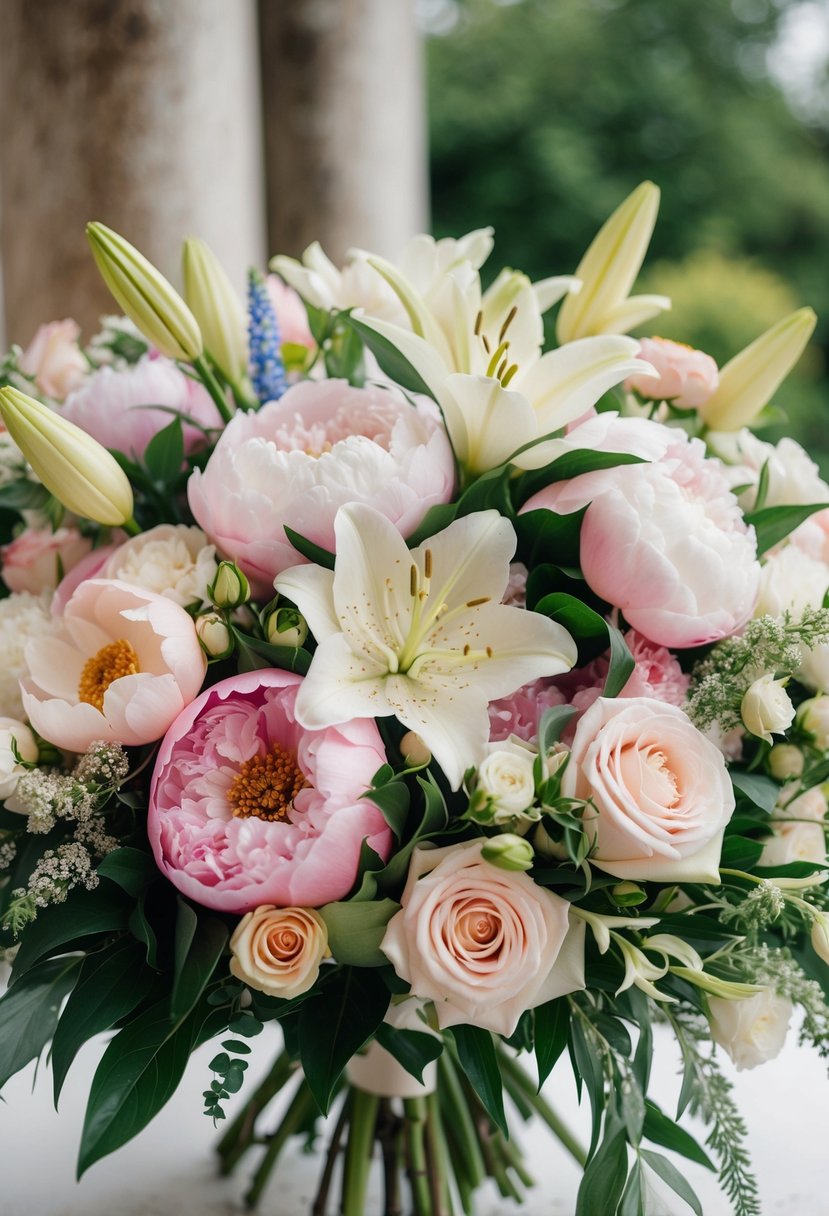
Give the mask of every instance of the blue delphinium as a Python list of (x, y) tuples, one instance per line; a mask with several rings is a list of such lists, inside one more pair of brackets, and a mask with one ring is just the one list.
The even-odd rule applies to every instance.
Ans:
[(277, 317), (269, 296), (264, 278), (258, 270), (250, 269), (248, 281), (248, 309), (249, 367), (251, 381), (256, 396), (261, 403), (277, 400), (283, 395), (288, 386), (280, 350), (281, 340)]

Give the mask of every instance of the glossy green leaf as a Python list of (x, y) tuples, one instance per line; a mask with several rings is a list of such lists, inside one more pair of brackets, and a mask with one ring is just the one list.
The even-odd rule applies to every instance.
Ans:
[(335, 555), (329, 551), (311, 541), (287, 525), (283, 525), (283, 529), (291, 545), (303, 556), (307, 558), (316, 565), (333, 571), (335, 564)]
[(729, 773), (735, 790), (746, 797), (754, 804), (769, 814), (774, 811), (780, 792), (780, 786), (769, 778), (759, 774), (743, 772), (732, 768)]
[(570, 1021), (569, 1005), (565, 998), (559, 998), (537, 1007), (534, 1011), (535, 1041), (535, 1050), (538, 1072), (538, 1084), (540, 1090), (567, 1045)]
[(367, 800), (373, 802), (381, 811), (386, 821), (398, 840), (402, 837), (408, 815), (410, 803), (410, 794), (408, 786), (401, 780), (392, 780), (381, 786), (367, 792), (363, 797)]
[(353, 316), (348, 316), (348, 323), (356, 332), (375, 357), (382, 371), (393, 381), (402, 388), (407, 391), (432, 397), (432, 393), (422, 378), (412, 365), (390, 341)]
[(754, 526), (757, 538), (757, 552), (760, 557), (780, 542), (812, 515), (829, 507), (828, 503), (812, 503), (806, 504), (767, 507), (745, 514), (746, 523)]
[(408, 536), (406, 540), (407, 545), (410, 549), (415, 547), (447, 527), (458, 516), (458, 503), (448, 503), (446, 504), (435, 504), (429, 508), (415, 531)]
[(646, 1099), (646, 1112), (643, 1133), (645, 1138), (656, 1144), (674, 1151), (691, 1160), (711, 1170), (716, 1168), (703, 1149), (689, 1133), (670, 1118), (652, 1101)]
[(182, 470), (184, 459), (184, 442), (181, 418), (177, 416), (165, 427), (154, 435), (146, 447), (143, 459), (147, 469), (156, 483), (166, 487), (175, 480)]
[(37, 1058), (53, 1035), (58, 1019), (61, 1003), (77, 981), (82, 959), (76, 955), (45, 961), (27, 971), (0, 999), (0, 1089), (7, 1080), (32, 1060)]
[(312, 656), (306, 649), (272, 645), (264, 640), (250, 636), (232, 626), (231, 631), (237, 648), (240, 671), (250, 671), (273, 668), (291, 671), (301, 675), (306, 674), (310, 666)]
[(329, 947), (336, 962), (357, 967), (376, 967), (384, 965), (389, 961), (379, 948), (390, 919), (401, 907), (395, 900), (387, 899), (366, 901), (343, 901), (330, 903), (320, 908), (319, 913), (327, 926)]
[(503, 1103), (503, 1084), (492, 1033), (479, 1027), (467, 1025), (453, 1026), (451, 1031), (456, 1045), (459, 1063), (490, 1117), (507, 1138), (509, 1134)]
[(178, 1022), (195, 1006), (214, 973), (227, 942), (229, 934), (226, 925), (216, 917), (207, 914), (202, 910), (196, 911), (180, 897), (177, 901), (177, 914), (174, 947), (174, 976), (170, 1008), (170, 1019)]
[(298, 1014), (298, 1047), (304, 1074), (318, 1107), (323, 1114), (327, 1113), (334, 1090), (349, 1059), (364, 1046), (376, 1031), (386, 1012), (390, 998), (389, 991), (377, 970), (343, 967), (324, 986), (318, 995), (302, 1004)]
[(609, 1216), (615, 1212), (624, 1190), (627, 1177), (627, 1146), (623, 1127), (617, 1126), (615, 1130), (603, 1140), (595, 1154), (587, 1165), (578, 1192), (575, 1216)]
[(610, 644), (609, 667), (602, 696), (610, 698), (617, 697), (628, 681), (635, 667), (635, 662), (621, 632), (611, 624), (607, 622), (606, 626)]
[(384, 1021), (378, 1028), (376, 1035), (377, 1040), (401, 1065), (411, 1075), (422, 1083), (424, 1067), (442, 1054), (443, 1043), (441, 1038), (423, 1031), (394, 1028)]
[(518, 516), (516, 527), (519, 540), (518, 555), (530, 568), (542, 563), (552, 563), (560, 567), (578, 566), (580, 533), (586, 508), (566, 515), (560, 515), (544, 509), (531, 511)]
[(615, 453), (584, 448), (569, 451), (542, 468), (525, 473), (517, 480), (516, 498), (520, 506), (536, 493), (554, 483), (571, 479), (582, 474), (628, 464), (643, 463), (643, 458), (627, 453)]
[(26, 930), (12, 968), (12, 983), (17, 982), (18, 978), (41, 958), (97, 934), (126, 930), (129, 911), (129, 905), (118, 887), (104, 879), (93, 892), (80, 887), (71, 891), (64, 903), (40, 910), (36, 919)]
[(159, 877), (159, 872), (152, 855), (148, 852), (132, 847), (121, 847), (104, 857), (97, 867), (99, 876), (108, 878), (135, 899), (150, 882)]

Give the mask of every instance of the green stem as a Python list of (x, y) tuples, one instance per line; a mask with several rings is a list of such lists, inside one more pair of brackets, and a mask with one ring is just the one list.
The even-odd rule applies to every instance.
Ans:
[(528, 1188), (535, 1186), (535, 1180), (526, 1168), (521, 1151), (512, 1139), (508, 1141), (501, 1136), (501, 1150), (509, 1165), (515, 1172), (524, 1186)]
[(269, 1139), (266, 1152), (254, 1176), (250, 1187), (245, 1196), (245, 1205), (252, 1208), (256, 1206), (275, 1166), (280, 1153), (290, 1137), (298, 1132), (306, 1118), (316, 1107), (309, 1087), (303, 1078), (279, 1126)]
[(120, 526), (129, 536), (135, 536), (141, 533), (142, 529), (133, 517), (130, 517), (129, 519), (123, 522)]
[(193, 360), (193, 366), (201, 381), (213, 400), (224, 422), (228, 424), (233, 416), (227, 402), (226, 395), (214, 374), (203, 357), (199, 357)]
[(457, 1175), (461, 1165), (467, 1174), (472, 1190), (486, 1178), (486, 1169), (476, 1129), (454, 1065), (446, 1051), (439, 1059), (439, 1092), (448, 1114), (447, 1125), (451, 1130), (454, 1138), (459, 1142), (460, 1152), (453, 1163)]
[(414, 1216), (437, 1216), (432, 1207), (427, 1166), (425, 1138), (426, 1108), (425, 1099), (421, 1097), (403, 1099), (404, 1117), (404, 1129), (406, 1138), (409, 1174), (412, 1193)]
[(575, 1138), (566, 1125), (536, 1089), (532, 1081), (515, 1059), (502, 1050), (499, 1054), (499, 1062), (506, 1080), (517, 1089), (535, 1113), (544, 1121), (563, 1146), (583, 1169), (586, 1163), (587, 1154), (580, 1142)]
[(344, 1164), (342, 1216), (364, 1216), (366, 1194), (372, 1157), (379, 1102), (379, 1097), (354, 1087), (353, 1092), (353, 1102)]
[(270, 1071), (243, 1107), (239, 1114), (229, 1126), (216, 1148), (220, 1159), (220, 1172), (224, 1175), (229, 1174), (252, 1143), (257, 1119), (265, 1108), (289, 1079), (291, 1072), (291, 1059), (284, 1050), (276, 1059)]
[(442, 1216), (453, 1216), (449, 1179), (449, 1157), (443, 1130), (438, 1095), (434, 1092), (425, 1097), (427, 1113), (426, 1128), (430, 1183), (435, 1210)]
[(327, 1201), (337, 1157), (340, 1152), (342, 1137), (350, 1115), (353, 1098), (353, 1091), (349, 1089), (345, 1096), (335, 1128), (330, 1141), (316, 1196), (311, 1211), (311, 1216), (326, 1216)]

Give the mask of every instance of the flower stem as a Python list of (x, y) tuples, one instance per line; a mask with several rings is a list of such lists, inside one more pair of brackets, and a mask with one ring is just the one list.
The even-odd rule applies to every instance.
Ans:
[(224, 1175), (230, 1174), (238, 1162), (253, 1142), (256, 1122), (260, 1114), (289, 1079), (292, 1069), (290, 1057), (283, 1051), (276, 1059), (271, 1069), (234, 1121), (230, 1125), (218, 1145), (217, 1150), (220, 1160), (220, 1172)]
[(330, 1141), (316, 1196), (311, 1211), (311, 1216), (326, 1216), (327, 1201), (337, 1157), (341, 1148), (342, 1138), (350, 1116), (353, 1097), (353, 1091), (349, 1089), (345, 1096), (335, 1128)]
[(406, 1139), (408, 1162), (408, 1169), (412, 1194), (414, 1216), (437, 1216), (432, 1205), (428, 1175), (425, 1140), (426, 1106), (424, 1097), (403, 1099), (404, 1117), (404, 1132)]
[(450, 1129), (459, 1149), (452, 1159), (457, 1177), (461, 1166), (467, 1175), (470, 1191), (475, 1189), (486, 1177), (486, 1169), (477, 1132), (453, 1062), (446, 1051), (439, 1059), (439, 1073), (440, 1079), (438, 1092), (445, 1106), (447, 1115), (446, 1126)]
[(453, 1216), (451, 1196), (449, 1185), (449, 1157), (443, 1132), (438, 1095), (434, 1092), (425, 1097), (427, 1117), (426, 1128), (430, 1188), (436, 1216)]
[(384, 1183), (384, 1216), (403, 1216), (400, 1181), (402, 1166), (402, 1122), (395, 1114), (390, 1099), (382, 1098), (379, 1109), (376, 1134), (381, 1146), (383, 1161)]
[(220, 415), (225, 423), (229, 423), (233, 415), (228, 405), (226, 395), (214, 374), (203, 357), (198, 357), (193, 362), (193, 366), (205, 388), (208, 392), (216, 405)]
[(583, 1169), (586, 1163), (587, 1155), (583, 1147), (540, 1093), (537, 1092), (533, 1083), (515, 1059), (506, 1052), (500, 1051), (499, 1061), (510, 1097), (516, 1090), (534, 1112), (544, 1121), (563, 1146)]
[(352, 1109), (345, 1157), (343, 1183), (342, 1216), (365, 1216), (365, 1201), (371, 1164), (379, 1102), (379, 1097), (354, 1087)]
[(311, 1091), (303, 1078), (279, 1126), (268, 1140), (268, 1146), (245, 1197), (245, 1205), (252, 1208), (256, 1206), (275, 1166), (280, 1153), (290, 1137), (298, 1132), (309, 1113), (316, 1108)]

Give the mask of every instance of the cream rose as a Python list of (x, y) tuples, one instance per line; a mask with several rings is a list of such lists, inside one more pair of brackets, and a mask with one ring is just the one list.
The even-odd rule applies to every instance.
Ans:
[(414, 849), (400, 911), (389, 922), (381, 947), (399, 976), (411, 984), (413, 996), (434, 1001), (440, 1028), (465, 1023), (508, 1036), (513, 1033), (523, 1011), (584, 986), (584, 931), (582, 923), (570, 923), (568, 902), (535, 884), (528, 874), (502, 870), (481, 859), (482, 839), (438, 849)]
[(795, 708), (785, 690), (786, 679), (775, 679), (773, 673), (767, 673), (754, 680), (742, 698), (741, 707), (741, 716), (746, 729), (756, 736), (771, 744), (773, 734), (783, 734), (795, 718)]
[(230, 948), (233, 956), (230, 963), (231, 973), (250, 987), (281, 999), (293, 999), (310, 989), (318, 977), (320, 962), (328, 952), (327, 928), (321, 916), (313, 910), (299, 907), (277, 908), (271, 905), (263, 905), (244, 916), (231, 937)]
[(537, 753), (522, 742), (510, 739), (501, 743), (488, 745), (488, 753), (478, 769), (478, 788), (482, 790), (492, 799), (495, 823), (508, 821), (520, 815), (532, 805), (535, 799), (534, 763)]
[(783, 866), (795, 862), (807, 862), (820, 865), (826, 861), (826, 841), (823, 826), (813, 820), (792, 820), (778, 820), (773, 825), (773, 835), (765, 842), (758, 864), (764, 867), (774, 867)]
[(777, 1056), (783, 1047), (793, 1009), (791, 1001), (778, 995), (771, 989), (766, 989), (746, 999), (735, 1000), (713, 997), (709, 998), (709, 1021), (714, 1041), (724, 1048), (739, 1071), (753, 1068)]
[(734, 796), (722, 754), (712, 742), (700, 733), (681, 709), (649, 698), (598, 699), (580, 719), (573, 741), (570, 760), (562, 778), (562, 795), (592, 801), (596, 815), (585, 820), (596, 841), (590, 862), (618, 878), (651, 881), (717, 882), (723, 833), (735, 807)]

